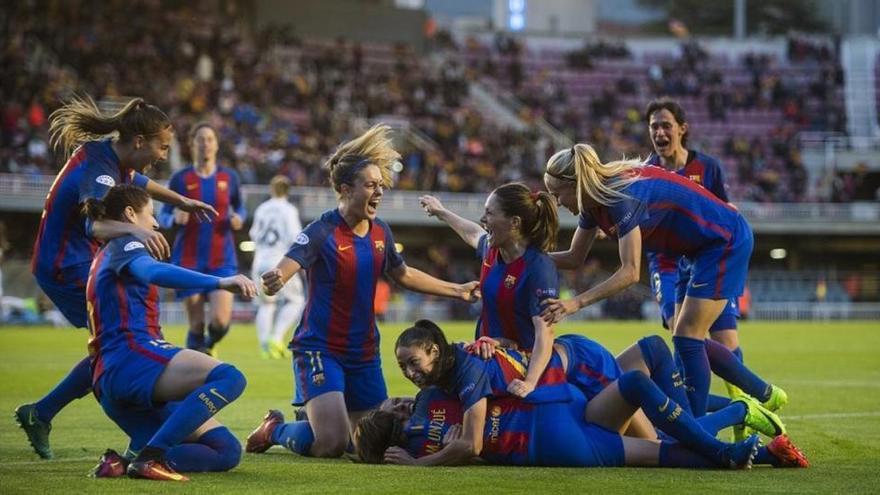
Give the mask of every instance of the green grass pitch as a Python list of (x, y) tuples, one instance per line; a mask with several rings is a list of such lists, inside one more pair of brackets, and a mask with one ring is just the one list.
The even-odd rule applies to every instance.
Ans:
[[(229, 473), (192, 475), (193, 481), (184, 485), (124, 479), (94, 480), (85, 476), (106, 447), (123, 449), (127, 441), (121, 432), (107, 419), (91, 395), (72, 404), (55, 418), (51, 438), (56, 460), (39, 461), (11, 416), (15, 406), (42, 396), (85, 353), (86, 333), (81, 330), (56, 330), (40, 328), (0, 328), (0, 493), (201, 493), (324, 493), (591, 493), (713, 493), (810, 493), (825, 494), (878, 493), (880, 452), (880, 325), (876, 322), (788, 323), (744, 322), (741, 334), (746, 361), (753, 369), (788, 392), (791, 401), (782, 414), (793, 440), (804, 449), (814, 466), (806, 471), (758, 468), (745, 472), (651, 469), (580, 469), (503, 467), (423, 468), (357, 465), (341, 460), (318, 460), (299, 457), (277, 447), (262, 455), (245, 454), (239, 467)], [(243, 441), (269, 407), (291, 413), (292, 380), (289, 362), (259, 359), (252, 325), (238, 324), (220, 348), (220, 358), (239, 367), (250, 381), (243, 396), (217, 417)], [(617, 353), (639, 337), (658, 330), (653, 323), (590, 322), (562, 324), (556, 333), (584, 332)], [(383, 327), (383, 355), (390, 394), (412, 394), (414, 389), (401, 375), (390, 352), (395, 336), (404, 326), (386, 323)], [(465, 340), (473, 330), (472, 322), (442, 325), (457, 340)], [(179, 343), (183, 341), (183, 328), (166, 329), (167, 339)]]

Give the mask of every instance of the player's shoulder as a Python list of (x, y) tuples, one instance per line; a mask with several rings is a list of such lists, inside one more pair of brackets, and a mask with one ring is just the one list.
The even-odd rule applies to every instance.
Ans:
[(239, 175), (236, 169), (228, 166), (218, 165), (217, 171), (227, 175), (231, 180), (239, 181)]
[(698, 150), (694, 150), (694, 160), (698, 161), (703, 164), (707, 168), (720, 168), (721, 164), (720, 160), (713, 156)]
[(335, 210), (329, 210), (308, 224), (296, 238), (295, 244), (305, 245), (315, 242), (321, 242), (335, 230), (342, 218)]
[(123, 254), (132, 254), (137, 251), (141, 250), (146, 254), (146, 246), (136, 237), (133, 235), (128, 234), (108, 240), (105, 248), (110, 253), (114, 255)]

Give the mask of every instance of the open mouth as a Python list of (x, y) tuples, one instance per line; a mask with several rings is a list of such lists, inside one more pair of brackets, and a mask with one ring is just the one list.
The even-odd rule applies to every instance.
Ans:
[(376, 199), (372, 199), (367, 202), (367, 212), (371, 214), (374, 214), (377, 210), (380, 203), (380, 199), (378, 198), (374, 198)]
[(670, 140), (663, 138), (665, 139), (654, 139), (654, 145), (656, 150), (661, 153), (667, 151), (670, 145)]

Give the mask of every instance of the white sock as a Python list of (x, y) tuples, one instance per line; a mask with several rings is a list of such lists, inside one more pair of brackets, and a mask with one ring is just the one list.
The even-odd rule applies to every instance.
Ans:
[(276, 303), (263, 303), (259, 304), (255, 320), (258, 340), (261, 348), (265, 350), (267, 348), (273, 325), (276, 309)]
[(299, 323), (305, 306), (305, 301), (303, 297), (296, 297), (295, 299), (286, 301), (284, 305), (280, 308), (275, 322), (272, 339), (279, 342), (286, 342), (288, 331)]

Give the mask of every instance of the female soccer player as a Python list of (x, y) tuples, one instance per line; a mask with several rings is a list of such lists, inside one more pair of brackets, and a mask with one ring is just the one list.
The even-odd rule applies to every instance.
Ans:
[[(557, 152), (548, 161), (544, 178), (546, 186), (557, 202), (579, 217), (579, 224), (568, 251), (550, 254), (560, 268), (576, 268), (584, 262), (599, 227), (609, 236), (618, 240), (621, 267), (607, 280), (571, 299), (550, 301), (542, 316), (549, 322), (556, 322), (586, 306), (616, 294), (639, 280), (641, 250), (685, 257), (692, 266), (693, 274), (673, 329), (673, 343), (680, 357), (693, 413), (698, 417), (705, 414), (710, 380), (710, 370), (705, 341), (710, 325), (718, 318), (730, 298), (737, 297), (743, 290), (753, 243), (751, 228), (737, 210), (692, 181), (657, 167), (643, 166), (635, 160), (602, 164), (591, 146), (577, 144), (570, 149)], [(727, 381), (741, 382), (758, 377), (745, 375)], [(743, 389), (762, 389), (762, 384), (747, 385)], [(765, 383), (762, 392), (773, 388)], [(731, 353), (730, 359), (738, 361)]]
[(550, 360), (553, 343), (553, 328), (540, 317), (544, 299), (558, 297), (558, 275), (556, 267), (546, 252), (554, 248), (558, 219), (555, 203), (547, 192), (532, 193), (526, 185), (514, 183), (500, 186), (492, 192), (486, 200), (484, 213), (480, 221), (482, 226), (461, 217), (445, 208), (437, 198), (430, 196), (420, 197), (420, 203), (429, 216), (436, 216), (453, 228), (466, 243), (476, 250), (482, 262), (480, 281), (482, 307), (475, 338), (488, 337), (514, 343), (517, 347), (531, 353), (525, 380), (515, 380), (510, 385), (513, 394), (524, 398), (533, 390)]
[[(245, 377), (234, 366), (220, 362), (202, 353), (177, 347), (165, 341), (159, 326), (158, 286), (202, 290), (224, 290), (250, 297), (256, 296), (255, 284), (242, 275), (221, 278), (192, 271), (154, 260), (136, 236), (124, 235), (108, 242), (97, 254), (91, 268), (86, 289), (90, 334), (89, 346), (95, 394), (105, 412), (130, 438), (130, 449), (139, 453), (127, 468), (128, 476), (158, 480), (187, 481), (170, 464), (181, 470), (227, 470), (237, 465), (240, 447), (227, 429), (216, 431), (222, 425), (209, 421), (218, 411), (239, 397), (246, 385)], [(89, 199), (84, 209), (92, 220), (110, 219), (133, 224), (143, 229), (154, 230), (158, 228), (150, 198), (143, 190), (125, 184), (111, 189), (103, 200)], [(218, 437), (226, 438), (225, 448), (218, 450), (211, 448)], [(188, 438), (197, 440), (206, 436), (208, 441), (195, 444), (183, 444)], [(169, 408), (167, 402), (178, 402)]]
[[(272, 178), (269, 187), (271, 197), (256, 208), (253, 217), (253, 222), (249, 235), (255, 246), (252, 268), (252, 277), (255, 281), (264, 272), (275, 266), (282, 258), (302, 230), (298, 208), (287, 200), (290, 187), (289, 179), (280, 175)], [(287, 283), (279, 294), (268, 296), (262, 291), (257, 300), (258, 307), (255, 324), (262, 357), (279, 359), (290, 356), (283, 339), (288, 331), (297, 324), (302, 315), (305, 304), (304, 288), (301, 278), (298, 274)]]
[(264, 291), (268, 296), (278, 292), (288, 280), (302, 269), (307, 270), (309, 293), (304, 317), (296, 330), (290, 347), (293, 352), (293, 371), (296, 384), (295, 404), (304, 404), (309, 421), (300, 421), (276, 427), (284, 418), (271, 411), (248, 439), (246, 451), (261, 452), (276, 444), (284, 445), (297, 453), (319, 457), (340, 457), (349, 442), (350, 424), (381, 403), (387, 396), (379, 354), (379, 336), (374, 311), (374, 297), (378, 278), (385, 272), (401, 286), (419, 292), (472, 301), (476, 298), (477, 282), (458, 284), (442, 281), (406, 265), (396, 248), (390, 227), (376, 216), (384, 190), (391, 182), (391, 167), (400, 157), (392, 147), (388, 125), (376, 125), (359, 137), (340, 145), (327, 162), (332, 186), (339, 200), (339, 208), (327, 212), (307, 226), (278, 265), (262, 275)]
[[(579, 389), (565, 384), (573, 400), (558, 394), (511, 404), (514, 410), (524, 411), (543, 410), (534, 423), (523, 418), (506, 423), (516, 431), (504, 431), (503, 407), (493, 400), (498, 399), (494, 367), (448, 342), (439, 327), (426, 319), (401, 333), (395, 348), (399, 364), (406, 377), (422, 389), (436, 386), (461, 403), (461, 437), (418, 460), (419, 465), (451, 465), (469, 462), (473, 457), (481, 455), (491, 461), (503, 458), (518, 463), (527, 464), (529, 460), (545, 465), (648, 465), (703, 467), (710, 465), (729, 467), (749, 467), (757, 450), (757, 436), (737, 444), (726, 444), (717, 440), (673, 400), (663, 394), (645, 374), (639, 371), (626, 372), (590, 399), (589, 405)], [(686, 450), (672, 443), (622, 437), (615, 434), (640, 406), (655, 424), (682, 443)], [(549, 442), (529, 441), (529, 434), (536, 434), (535, 424), (556, 428), (561, 435), (543, 437), (563, 439)], [(555, 348), (567, 368), (577, 368), (576, 356), (569, 355), (570, 344)], [(583, 423), (584, 411), (589, 422), (594, 402), (606, 410), (597, 424)], [(409, 463), (408, 455), (399, 450), (384, 453), (386, 461)], [(364, 456), (365, 460), (375, 459), (387, 444)], [(513, 449), (518, 456), (518, 460), (504, 449)], [(359, 442), (364, 430), (360, 427), (356, 438)]]
[[(50, 115), (50, 129), (53, 145), (71, 155), (53, 183), (46, 200), (34, 248), (32, 271), (39, 286), (74, 327), (86, 328), (87, 324), (85, 287), (90, 264), (98, 247), (98, 241), (129, 234), (138, 238), (155, 258), (166, 259), (171, 251), (161, 233), (129, 223), (106, 219), (92, 221), (81, 216), (81, 206), (88, 198), (100, 199), (116, 184), (131, 183), (143, 188), (152, 196), (203, 219), (216, 212), (211, 206), (182, 196), (152, 181), (139, 172), (159, 161), (165, 160), (173, 137), (170, 119), (157, 107), (139, 98), (132, 99), (118, 112), (111, 116), (104, 115), (89, 97), (73, 99)], [(16, 420), (25, 431), (34, 449), (41, 458), (53, 458), (48, 438), (53, 417), (70, 402), (87, 394), (91, 386), (89, 360), (87, 356), (76, 365), (56, 387), (36, 403), (20, 405), (15, 412)]]
[[(232, 169), (217, 165), (218, 140), (216, 130), (208, 123), (198, 123), (190, 130), (189, 139), (193, 165), (176, 172), (170, 179), (169, 188), (187, 197), (197, 199), (215, 207), (219, 214), (210, 222), (202, 222), (170, 204), (163, 205), (160, 215), (160, 222), (163, 228), (170, 228), (176, 224), (182, 227), (175, 240), (172, 250), (171, 262), (179, 266), (219, 277), (227, 277), (237, 273), (238, 268), (235, 245), (232, 231), (241, 229), (246, 215), (245, 207), (241, 199), (238, 174)], [(230, 292), (219, 290), (179, 290), (176, 297), (184, 300), (189, 324), (187, 347), (211, 354), (215, 345), (228, 333), (234, 297)], [(205, 301), (210, 303), (207, 333), (205, 336)]]

